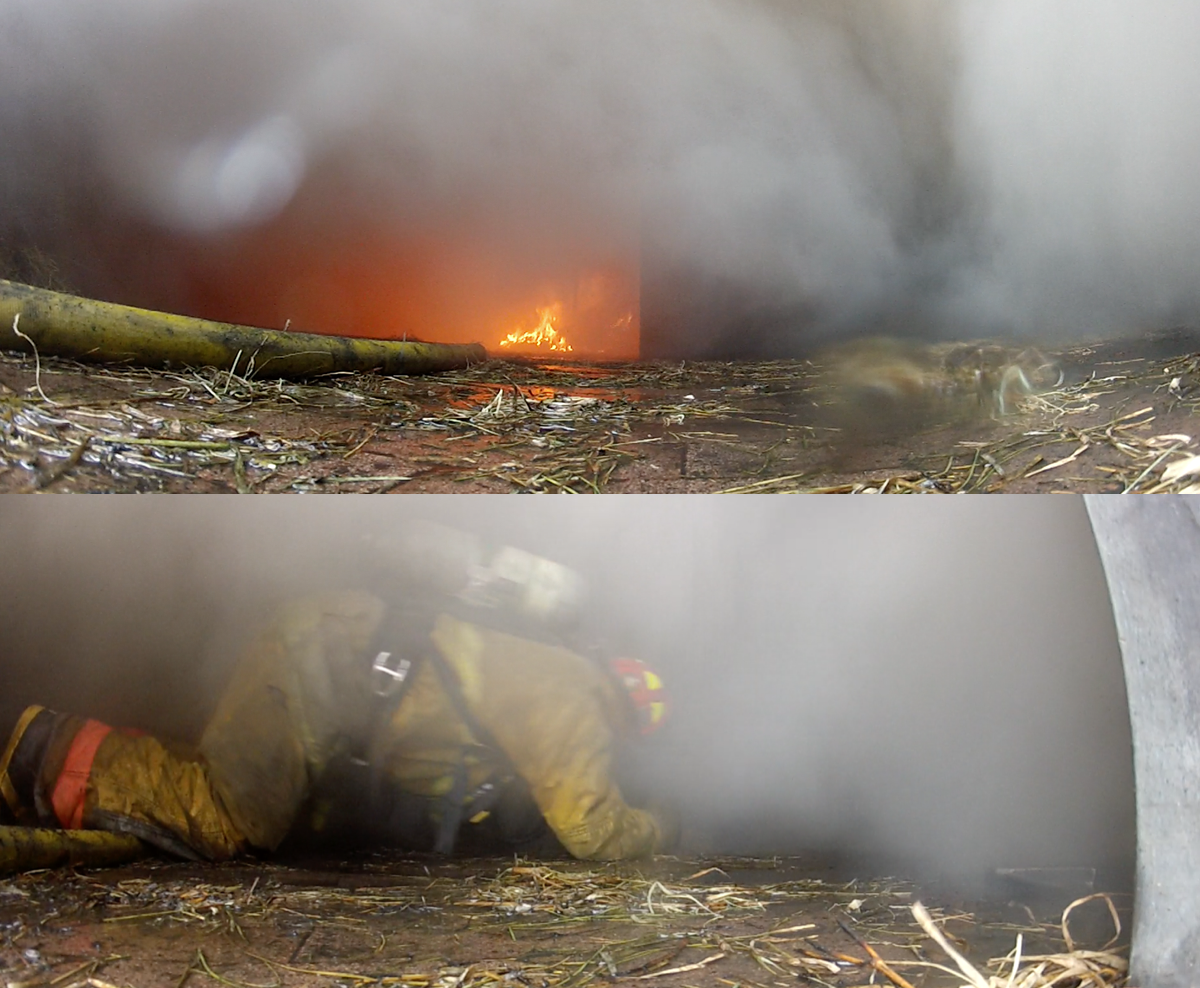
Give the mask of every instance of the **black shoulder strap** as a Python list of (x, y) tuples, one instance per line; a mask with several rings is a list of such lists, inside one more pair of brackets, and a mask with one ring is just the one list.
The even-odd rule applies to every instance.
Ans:
[[(466, 726), (477, 744), (487, 748), (503, 766), (500, 775), (510, 777), (516, 775), (505, 752), (488, 729), (476, 717), (465, 697), (457, 674), (442, 654), (434, 647), (429, 650), (428, 659), (439, 677), (439, 681), (456, 712)], [(472, 803), (472, 813), (484, 807), (468, 799), (467, 786), (466, 751), (464, 750), (455, 769), (453, 785), (444, 800), (435, 848), (436, 853), (452, 854), (460, 826), (467, 813), (468, 802)], [(498, 792), (498, 786), (492, 781), (481, 787), (488, 798)]]
[[(456, 671), (432, 642), (432, 630), (438, 614), (454, 612), (445, 602), (414, 598), (392, 606), (375, 638), (372, 678), (377, 698), (371, 733), (375, 733), (382, 718), (390, 717), (403, 701), (421, 665), (431, 664), (454, 711), (466, 727), (475, 744), (487, 749), (500, 768), (476, 793), (468, 793), (467, 756), (470, 746), (464, 747), (454, 768), (451, 789), (440, 800), (441, 810), (435, 846), (436, 853), (451, 854), (464, 819), (488, 808), (500, 792), (504, 781), (516, 775), (504, 750), (470, 708)], [(365, 753), (372, 777), (372, 800), (381, 799), (384, 782), (373, 753)]]
[(477, 743), (503, 753), (491, 733), (478, 719), (470, 708), (462, 689), (461, 683), (456, 672), (436, 647), (431, 647), (427, 656), (439, 678), (439, 682), (449, 698), (455, 711), (465, 724)]

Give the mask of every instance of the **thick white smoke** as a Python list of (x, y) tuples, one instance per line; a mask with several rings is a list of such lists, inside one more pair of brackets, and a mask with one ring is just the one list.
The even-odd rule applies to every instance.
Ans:
[(1200, 299), (1194, 285), (1200, 206), (1196, 101), (1200, 72), (1190, 51), (1200, 14), (1189, 0), (1072, 0), (1051, 4), (1027, 0), (608, 0), (525, 0), (238, 2), (227, 0), (0, 0), (0, 234), (62, 252), (81, 289), (103, 285), (118, 296), (136, 281), (172, 285), (172, 258), (140, 256), (128, 237), (80, 235), (80, 228), (118, 221), (203, 238), (211, 245), (286, 212), (308, 242), (357, 226), (398, 236), (462, 238), (518, 267), (551, 269), (567, 257), (593, 258), (642, 249), (651, 262), (806, 315), (794, 333), (880, 328), (905, 331), (1067, 333), (1140, 328), (1194, 318)]
[(672, 727), (635, 762), (660, 792), (679, 802), (691, 851), (782, 853), (835, 847), (855, 855), (971, 872), (989, 865), (1104, 865), (1133, 852), (1132, 752), (1116, 636), (1096, 549), (1079, 498), (896, 500), (864, 512), (848, 501), (730, 501), (632, 496), (605, 500), (417, 496), (398, 511), (387, 499), (158, 499), (150, 501), (27, 499), (0, 514), (0, 553), (20, 563), (0, 572), (0, 735), (25, 704), (34, 702), (173, 735), (198, 736), (241, 646), (282, 599), (323, 586), (372, 586), (373, 571), (358, 550), (364, 536), (400, 532), (412, 517), (428, 517), (572, 564), (592, 585), (591, 630), (618, 652), (642, 656), (663, 674), (673, 699)]
[(1197, 258), (1200, 254), (1200, 122), (1194, 109), (1200, 96), (1200, 70), (1191, 45), (1200, 30), (1200, 7), (1185, 0), (1158, 0), (1137, 4), (1111, 0), (1041, 3), (1031, 0), (980, 1), (964, 6), (961, 32), (964, 57), (956, 123), (963, 174), (972, 185), (964, 237), (976, 256), (957, 270), (962, 317), (1032, 331), (1108, 332), (1195, 321), (1200, 304)]

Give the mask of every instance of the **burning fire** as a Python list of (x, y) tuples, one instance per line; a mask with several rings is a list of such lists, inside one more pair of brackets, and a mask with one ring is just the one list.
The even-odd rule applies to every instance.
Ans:
[(566, 353), (573, 352), (573, 348), (555, 327), (562, 317), (562, 303), (555, 303), (549, 306), (538, 307), (537, 311), (539, 322), (533, 329), (516, 329), (499, 342), (499, 347), (515, 346), (520, 347), (543, 348), (553, 351)]

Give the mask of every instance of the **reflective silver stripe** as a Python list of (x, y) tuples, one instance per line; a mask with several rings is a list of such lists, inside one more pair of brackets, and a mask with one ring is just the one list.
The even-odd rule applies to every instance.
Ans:
[(372, 672), (384, 677), (374, 688), (375, 694), (379, 696), (388, 696), (395, 692), (403, 685), (409, 674), (412, 665), (411, 661), (402, 657), (398, 658), (394, 667), (388, 664), (394, 653), (384, 651), (377, 654), (372, 665)]

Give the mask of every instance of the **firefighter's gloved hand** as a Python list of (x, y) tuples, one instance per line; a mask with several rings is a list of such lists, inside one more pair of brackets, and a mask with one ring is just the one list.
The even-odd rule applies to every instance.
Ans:
[(654, 819), (659, 835), (655, 849), (656, 853), (671, 853), (679, 842), (681, 834), (681, 818), (677, 807), (672, 802), (661, 799), (655, 799), (650, 802), (646, 809)]

